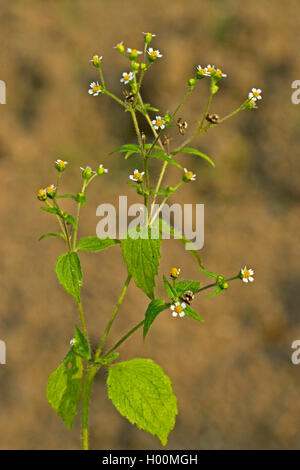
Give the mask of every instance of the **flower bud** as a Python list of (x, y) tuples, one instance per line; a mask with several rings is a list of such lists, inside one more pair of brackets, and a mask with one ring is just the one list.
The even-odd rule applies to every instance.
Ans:
[(65, 170), (66, 166), (68, 163), (67, 161), (63, 161), (59, 159), (55, 161), (55, 168), (56, 168), (58, 172), (63, 172)]
[(128, 49), (129, 55), (130, 60), (131, 60), (135, 61), (138, 57), (138, 55), (142, 53), (142, 52), (135, 49)]
[(141, 63), (140, 66), (141, 71), (145, 71), (147, 68), (147, 64), (143, 63)]
[(170, 277), (173, 279), (177, 279), (179, 276), (180, 272), (180, 268), (173, 267), (172, 269), (171, 267), (170, 273)]
[(123, 41), (119, 43), (115, 46), (115, 47), (118, 52), (122, 54), (124, 54), (125, 50), (125, 47)]
[(95, 172), (88, 166), (85, 168), (80, 167), (82, 171), (82, 175), (83, 179), (86, 179), (87, 180), (91, 178)]
[(152, 40), (152, 39), (155, 35), (149, 32), (145, 33), (143, 33), (144, 35), (144, 40), (146, 44), (149, 44)]
[(56, 193), (56, 188), (53, 184), (49, 186), (46, 189), (47, 196), (52, 199), (55, 197)]
[(140, 65), (138, 62), (132, 61), (131, 64), (132, 71), (136, 73), (137, 72), (138, 72)]
[(196, 79), (194, 78), (190, 78), (188, 81), (188, 85), (193, 88), (194, 87), (196, 83)]
[(104, 165), (102, 164), (101, 163), (96, 171), (97, 174), (100, 175), (105, 174), (103, 173), (108, 173), (108, 170), (102, 166)]
[(100, 68), (102, 63), (102, 56), (99, 57), (98, 55), (94, 55), (92, 59), (90, 61), (96, 68)]
[(228, 289), (229, 285), (227, 282), (223, 282), (221, 286), (223, 290), (224, 289)]

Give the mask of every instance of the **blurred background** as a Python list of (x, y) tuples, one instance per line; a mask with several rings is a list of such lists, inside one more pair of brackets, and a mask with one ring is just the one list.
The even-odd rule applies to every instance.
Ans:
[[(258, 110), (244, 112), (198, 138), (194, 146), (210, 155), (216, 163), (215, 170), (197, 157), (185, 155), (177, 159), (197, 174), (197, 181), (177, 194), (181, 203), (205, 203), (205, 244), (201, 252), (206, 268), (231, 277), (245, 264), (255, 269), (255, 282), (249, 286), (236, 280), (227, 292), (215, 298), (196, 297), (194, 308), (206, 321), (198, 325), (191, 319), (176, 320), (166, 310), (155, 322), (144, 346), (140, 331), (119, 349), (121, 360), (137, 357), (151, 357), (160, 364), (171, 378), (178, 398), (179, 413), (174, 431), (170, 435), (167, 449), (288, 449), (300, 447), (300, 367), (291, 363), (291, 342), (300, 338), (299, 290), (299, 143), (300, 107), (291, 102), (291, 83), (300, 78), (298, 57), (300, 6), (298, 0), (270, 1), (238, 2), (233, 0), (147, 1), (96, 0), (10, 1), (1, 0), (1, 21), (0, 78), (7, 84), (7, 104), (1, 106), (0, 148), (1, 209), (1, 293), (0, 338), (7, 344), (7, 364), (0, 366), (0, 449), (76, 449), (80, 447), (80, 420), (77, 416), (71, 433), (47, 403), (45, 390), (48, 377), (67, 352), (74, 324), (79, 322), (76, 305), (57, 282), (54, 268), (57, 256), (65, 250), (61, 239), (37, 240), (42, 233), (56, 231), (56, 219), (39, 210), (35, 191), (57, 181), (53, 162), (58, 158), (69, 161), (63, 184), (66, 192), (78, 191), (81, 186), (80, 166), (104, 164), (110, 174), (96, 181), (88, 190), (88, 205), (82, 210), (81, 236), (95, 235), (97, 206), (102, 202), (117, 203), (119, 194), (128, 195), (129, 203), (137, 202), (135, 190), (127, 186), (128, 176), (140, 163), (133, 157), (125, 161), (121, 155), (108, 155), (119, 145), (136, 141), (129, 115), (105, 96), (95, 98), (88, 95), (89, 82), (98, 79), (97, 71), (88, 61), (95, 54), (104, 55), (103, 69), (106, 81), (112, 91), (121, 96), (120, 74), (128, 69), (128, 62), (112, 48), (122, 39), (127, 47), (143, 48), (142, 30), (158, 34), (153, 43), (163, 54), (146, 76), (142, 91), (145, 99), (163, 112), (175, 109), (198, 65), (215, 64), (229, 75), (221, 84), (210, 111), (223, 116), (240, 105), (252, 87), (262, 88), (263, 97)], [(84, 272), (83, 303), (93, 344), (97, 343), (126, 277), (126, 272), (119, 246), (105, 252), (80, 256)], [(90, 445), (94, 449), (161, 449), (158, 439), (134, 427), (120, 416), (106, 396), (104, 373), (97, 377), (92, 396)], [(164, 242), (156, 293), (163, 297), (162, 276), (174, 265), (181, 267), (182, 279), (204, 279), (193, 258), (177, 241)], [(111, 334), (110, 345), (143, 317), (149, 300), (132, 283)], [(202, 80), (180, 114), (189, 124), (187, 135), (192, 132), (205, 107), (208, 95), (208, 81)], [(172, 166), (163, 184), (176, 184), (181, 175)], [(155, 160), (150, 168), (155, 178), (162, 164)], [(174, 131), (174, 143), (182, 142)], [(64, 206), (71, 211), (72, 202)]]

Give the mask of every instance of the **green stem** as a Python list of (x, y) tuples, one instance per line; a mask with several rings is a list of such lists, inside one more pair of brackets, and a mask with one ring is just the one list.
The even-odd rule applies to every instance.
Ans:
[(81, 323), (83, 330), (84, 335), (87, 341), (88, 341), (88, 337), (86, 325), (83, 311), (81, 299), (78, 303), (78, 307), (80, 316)]
[[(78, 230), (79, 220), (81, 206), (81, 202), (78, 202), (77, 205), (75, 221), (76, 221), (76, 227), (74, 232), (73, 241), (73, 250), (75, 250), (76, 246)], [(83, 185), (81, 191), (84, 194), (86, 188), (88, 183), (88, 180), (84, 179)], [(93, 178), (94, 177), (90, 178), (93, 179)]]
[(89, 446), (88, 439), (88, 427), (89, 411), (91, 392), (95, 376), (99, 367), (100, 366), (94, 365), (89, 365), (86, 373), (83, 392), (82, 403), (82, 450), (88, 450)]
[(144, 325), (145, 320), (143, 320), (140, 322), (130, 330), (110, 349), (109, 350), (103, 357), (105, 358), (118, 348), (120, 345), (136, 331)]
[(128, 275), (119, 298), (113, 311), (110, 319), (105, 329), (103, 336), (97, 349), (95, 355), (95, 359), (97, 359), (100, 355), (105, 344), (107, 337), (116, 317), (127, 290), (132, 277), (131, 275)]

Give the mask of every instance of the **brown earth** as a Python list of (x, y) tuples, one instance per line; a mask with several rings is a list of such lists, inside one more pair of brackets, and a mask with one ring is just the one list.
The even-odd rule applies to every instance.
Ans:
[[(239, 105), (253, 86), (263, 88), (263, 98), (258, 110), (243, 113), (209, 132), (194, 144), (213, 157), (217, 164), (215, 170), (193, 156), (183, 156), (178, 160), (198, 174), (196, 183), (187, 185), (179, 197), (180, 202), (205, 203), (205, 245), (202, 252), (206, 267), (229, 276), (246, 264), (255, 267), (256, 282), (248, 286), (235, 281), (227, 292), (213, 299), (197, 298), (193, 306), (206, 320), (203, 326), (189, 320), (173, 320), (168, 312), (157, 319), (144, 346), (139, 332), (120, 351), (122, 360), (134, 357), (151, 357), (160, 364), (172, 379), (179, 404), (179, 417), (167, 445), (169, 449), (300, 448), (300, 368), (291, 363), (291, 342), (300, 337), (299, 292), (299, 140), (300, 108), (291, 102), (291, 83), (300, 77), (298, 55), (300, 6), (298, 0), (280, 1), (245, 2), (208, 0), (128, 1), (1, 1), (1, 18), (0, 78), (7, 83), (7, 104), (1, 106), (0, 151), (1, 195), (1, 293), (0, 338), (7, 343), (7, 365), (0, 366), (0, 399), (1, 449), (77, 449), (80, 445), (80, 421), (78, 417), (70, 433), (47, 403), (45, 392), (47, 378), (66, 353), (78, 315), (72, 300), (57, 283), (54, 267), (56, 258), (64, 249), (59, 239), (37, 241), (41, 233), (55, 230), (55, 220), (40, 211), (35, 190), (55, 181), (54, 159), (63, 158), (70, 162), (64, 183), (66, 192), (78, 191), (80, 182), (79, 166), (103, 162), (110, 173), (89, 189), (89, 203), (82, 211), (81, 235), (94, 235), (96, 225), (95, 208), (102, 202), (116, 202), (119, 194), (128, 194), (130, 202), (137, 201), (134, 192), (126, 185), (128, 174), (139, 164), (135, 157), (126, 161), (110, 152), (123, 143), (134, 142), (134, 132), (128, 115), (105, 97), (93, 98), (87, 94), (89, 82), (97, 78), (97, 71), (87, 62), (94, 53), (103, 55), (106, 81), (114, 92), (120, 93), (119, 77), (128, 64), (112, 47), (123, 39), (129, 47), (142, 48), (141, 30), (157, 33), (154, 44), (165, 55), (146, 76), (143, 92), (145, 99), (164, 111), (177, 105), (197, 64), (216, 63), (229, 75), (223, 80), (212, 109), (222, 116)], [(84, 274), (83, 300), (93, 343), (97, 342), (126, 276), (119, 246), (102, 253), (82, 255)], [(133, 427), (120, 416), (106, 397), (105, 377), (99, 374), (92, 396), (91, 423), (91, 447), (95, 449), (142, 449), (161, 448), (157, 439)], [(200, 279), (196, 263), (177, 241), (164, 242), (157, 295), (163, 296), (161, 277), (174, 263), (180, 266), (185, 279)], [(143, 317), (147, 304), (146, 296), (132, 284), (113, 330), (110, 344)], [(185, 107), (183, 117), (189, 121), (191, 130), (203, 111), (207, 97), (207, 82), (202, 81)], [(173, 184), (178, 180), (178, 170), (172, 168), (164, 183)], [(151, 169), (157, 176), (160, 162), (154, 162)]]

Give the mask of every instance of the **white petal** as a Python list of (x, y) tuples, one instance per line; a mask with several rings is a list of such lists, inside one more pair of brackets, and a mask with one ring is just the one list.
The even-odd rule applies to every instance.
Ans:
[(174, 311), (173, 310), (172, 315), (173, 317), (177, 317), (177, 313)]
[(244, 281), (242, 282), (248, 283), (248, 279), (246, 278), (241, 279)]
[(182, 311), (183, 312), (180, 312), (179, 316), (182, 317), (186, 316), (184, 315), (186, 314)]
[(252, 282), (254, 281), (254, 278), (253, 277), (249, 277), (249, 281)]
[(186, 308), (186, 304), (183, 302), (182, 301), (181, 306), (183, 309)]

